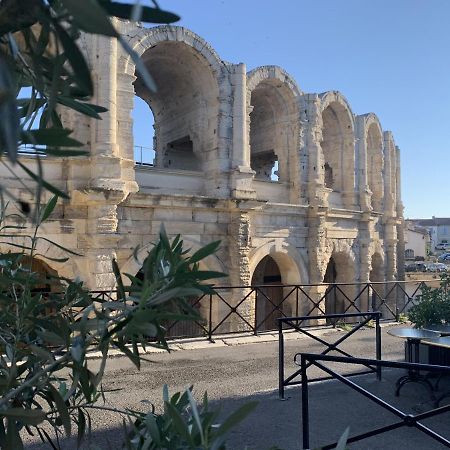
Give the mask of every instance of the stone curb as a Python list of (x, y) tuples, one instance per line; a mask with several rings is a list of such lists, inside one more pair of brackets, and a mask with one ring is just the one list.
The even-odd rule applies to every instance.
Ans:
[[(170, 352), (189, 350), (196, 350), (208, 348), (219, 348), (242, 345), (274, 342), (278, 341), (278, 333), (269, 333), (257, 335), (243, 333), (234, 335), (222, 335), (215, 338), (213, 343), (203, 338), (190, 338), (173, 340), (169, 344)], [(322, 336), (344, 331), (339, 328), (317, 328), (310, 331), (314, 336)], [(292, 330), (284, 332), (284, 341), (301, 340), (308, 338)], [(141, 354), (149, 354), (168, 353), (165, 349), (151, 347), (147, 347), (145, 351), (140, 347)], [(108, 354), (108, 358), (126, 357), (120, 350), (113, 349)], [(401, 325), (409, 325), (408, 323), (391, 322), (379, 324), (381, 328), (386, 328)], [(100, 359), (102, 356), (101, 352), (92, 352), (87, 355), (87, 359)]]

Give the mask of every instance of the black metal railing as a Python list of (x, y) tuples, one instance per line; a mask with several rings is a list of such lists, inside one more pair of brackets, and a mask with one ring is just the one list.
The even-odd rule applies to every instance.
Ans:
[[(245, 332), (256, 334), (278, 330), (278, 319), (303, 316), (309, 317), (336, 314), (362, 313), (366, 311), (381, 313), (381, 320), (397, 320), (417, 302), (423, 287), (434, 282), (426, 281), (395, 281), (393, 282), (309, 284), (297, 285), (272, 284), (245, 286), (214, 286), (215, 294), (207, 294), (191, 299), (191, 303), (198, 311), (202, 319), (192, 322), (178, 320), (166, 324), (169, 338), (203, 337), (212, 341), (217, 336)], [(91, 292), (100, 301), (115, 300), (117, 293), (113, 291), (98, 291)], [(332, 321), (326, 324), (321, 321), (322, 325), (336, 325)]]
[[(375, 356), (377, 360), (381, 360), (381, 335), (380, 320), (381, 314), (378, 312), (364, 312), (362, 313), (336, 314), (320, 316), (307, 316), (283, 318), (278, 319), (278, 339), (279, 347), (278, 351), (279, 387), (279, 395), (280, 399), (285, 399), (285, 387), (301, 384), (300, 376), (303, 368), (301, 367), (285, 378), (285, 364), (284, 333), (288, 330), (294, 330), (313, 341), (319, 343), (326, 348), (320, 354), (325, 355), (331, 352), (337, 352), (347, 357), (354, 357), (340, 347), (346, 341), (358, 331), (365, 327), (372, 321), (375, 323)], [(340, 321), (357, 320), (358, 322), (353, 324), (351, 329), (334, 341), (329, 342), (310, 332), (303, 324), (310, 321), (326, 321), (328, 318), (335, 322)], [(380, 368), (368, 365), (364, 371), (354, 372), (348, 373), (342, 376), (352, 376), (372, 373), (376, 373), (378, 379), (381, 379), (381, 373)], [(322, 381), (332, 378), (329, 376), (312, 379), (311, 381)], [(294, 362), (299, 365), (298, 357), (302, 355), (298, 352), (294, 357)]]
[[(348, 443), (356, 442), (371, 437), (403, 427), (414, 427), (446, 447), (450, 449), (450, 441), (440, 434), (421, 422), (424, 420), (450, 411), (450, 404), (440, 407), (436, 407), (426, 412), (413, 415), (405, 413), (351, 380), (333, 370), (322, 362), (353, 364), (383, 368), (390, 368), (432, 372), (440, 374), (450, 374), (450, 367), (446, 366), (378, 360), (371, 359), (304, 353), (301, 356), (302, 414), (302, 426), (303, 448), (310, 449), (309, 391), (307, 371), (308, 367), (315, 366), (323, 371), (333, 378), (343, 383), (399, 418), (397, 422), (375, 428), (365, 432), (347, 438)], [(324, 450), (336, 448), (337, 442), (320, 447)]]
[[(273, 285), (214, 287), (215, 293), (201, 296), (194, 302), (204, 322), (197, 322), (191, 326), (190, 333), (176, 333), (176, 321), (170, 325), (172, 337), (184, 337), (203, 336), (212, 341), (215, 335), (249, 332), (256, 335), (262, 332), (277, 331), (277, 321), (281, 318), (304, 316), (328, 316), (332, 313), (344, 314), (369, 312), (381, 312), (381, 320), (399, 320), (417, 301), (423, 287), (431, 282), (424, 281), (396, 281), (394, 282), (362, 283), (342, 283), (293, 285), (271, 284)], [(318, 289), (321, 293), (317, 294)]]

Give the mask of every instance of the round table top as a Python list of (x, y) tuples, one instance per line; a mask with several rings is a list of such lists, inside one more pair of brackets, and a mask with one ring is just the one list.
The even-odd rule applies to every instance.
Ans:
[(446, 336), (448, 337), (443, 337), (427, 339), (421, 340), (421, 343), (424, 344), (434, 346), (442, 347), (446, 348), (450, 348), (450, 336)]
[(429, 324), (431, 325), (424, 326), (423, 329), (426, 330), (439, 332), (442, 336), (450, 335), (450, 324)]
[(419, 340), (429, 338), (439, 338), (439, 332), (430, 330), (411, 328), (395, 328), (388, 330), (388, 334), (397, 337), (407, 339), (415, 339)]

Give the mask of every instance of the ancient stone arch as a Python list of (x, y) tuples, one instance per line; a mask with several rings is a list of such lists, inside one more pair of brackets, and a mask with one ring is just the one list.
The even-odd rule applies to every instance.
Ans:
[[(219, 183), (222, 190), (226, 189), (226, 179), (220, 174), (229, 169), (231, 150), (227, 129), (226, 119), (230, 114), (230, 105), (227, 99), (230, 95), (231, 87), (226, 73), (227, 67), (210, 45), (194, 33), (184, 28), (163, 26), (149, 29), (141, 28), (131, 36), (126, 36), (130, 45), (148, 68), (157, 86), (157, 91), (153, 92), (147, 88), (130, 57), (124, 57), (119, 60), (118, 73), (123, 73), (119, 79), (119, 89), (129, 93), (134, 92), (146, 102), (152, 110), (155, 121), (154, 127), (155, 131), (154, 147), (156, 154), (154, 163), (157, 168), (196, 171), (206, 173), (205, 190), (211, 189), (210, 185)], [(126, 147), (125, 140), (131, 138), (131, 121), (127, 120), (130, 115), (132, 104), (128, 104), (129, 111), (121, 111), (123, 130), (119, 130), (121, 146)]]
[[(50, 217), (42, 234), (87, 257), (54, 264), (57, 271), (69, 277), (80, 275), (94, 289), (114, 289), (115, 283), (111, 260), (118, 256), (123, 271), (135, 274), (141, 266), (130, 257), (133, 247), (154, 240), (163, 222), (170, 236), (180, 233), (195, 249), (217, 239), (222, 241), (219, 258), (209, 258), (205, 267), (228, 273), (229, 280), (219, 280), (220, 284), (240, 286), (223, 293), (230, 305), (237, 305), (249, 292), (251, 277), (260, 261), (269, 255), (277, 266), (283, 283), (316, 283), (308, 292), (315, 300), (323, 297), (325, 286), (322, 282), (331, 257), (350, 266), (352, 281), (369, 281), (373, 252), (383, 255), (383, 268), (387, 280), (393, 280), (402, 264), (402, 211), (400, 185), (399, 156), (391, 132), (384, 132), (374, 113), (355, 117), (346, 99), (339, 92), (303, 93), (288, 73), (276, 66), (262, 66), (248, 73), (244, 63), (234, 64), (223, 61), (205, 40), (185, 28), (166, 26), (147, 29), (136, 23), (117, 20), (116, 25), (123, 38), (149, 68), (159, 86), (157, 93), (146, 91), (133, 61), (114, 38), (85, 34), (81, 46), (91, 65), (96, 95), (92, 101), (108, 108), (99, 121), (88, 118), (79, 119), (76, 114), (62, 110), (63, 120), (91, 154), (89, 158), (44, 159), (42, 164), (56, 186), (68, 189), (71, 199)], [(136, 167), (133, 156), (133, 126), (131, 117), (135, 89), (154, 110), (157, 154), (154, 167)], [(279, 163), (280, 182), (262, 182), (252, 169), (250, 149), (257, 152), (258, 144), (263, 151), (272, 149)], [(19, 198), (30, 198), (4, 169), (0, 168), (3, 184)], [(218, 301), (214, 311), (217, 321), (230, 312), (229, 306)], [(250, 321), (255, 314), (249, 301), (238, 308)], [(237, 330), (242, 325), (232, 319), (223, 328)], [(25, 156), (23, 162), (32, 169), (36, 161)], [(138, 256), (142, 261), (149, 247), (143, 247)], [(38, 250), (43, 254), (53, 251), (50, 246)], [(254, 128), (259, 119), (264, 126)], [(380, 156), (380, 134), (383, 152)]]
[[(78, 264), (79, 257), (72, 255), (53, 244), (42, 239), (38, 239), (33, 254), (33, 258), (39, 261), (41, 261), (52, 270), (56, 272), (59, 276), (73, 280), (79, 277), (79, 275), (82, 271)], [(20, 252), (20, 248), (14, 246), (10, 246), (5, 243), (0, 246), (0, 253), (13, 253)], [(9, 238), (9, 243), (17, 245), (29, 245), (29, 241), (18, 235), (19, 236)], [(24, 256), (28, 257), (29, 252), (25, 250)]]
[(279, 164), (275, 177), (282, 182), (290, 182), (297, 181), (298, 175), (294, 168), (298, 167), (298, 153), (300, 134), (299, 123), (299, 100), (301, 92), (296, 83), (287, 72), (276, 66), (261, 66), (248, 73), (247, 78), (247, 109), (249, 117), (249, 146), (251, 166), (256, 173), (255, 179), (266, 181), (270, 181), (275, 163)]
[(249, 270), (252, 275), (260, 261), (266, 256), (271, 256), (279, 266), (281, 275), (282, 282), (285, 284), (307, 284), (309, 281), (308, 270), (303, 258), (299, 251), (291, 244), (287, 242), (277, 242), (272, 240), (251, 251), (249, 255)]
[[(270, 241), (250, 253), (250, 272), (252, 276), (252, 285), (258, 285), (256, 293), (251, 299), (254, 303), (250, 309), (255, 316), (257, 326), (261, 326), (261, 329), (276, 329), (276, 317), (281, 317), (281, 310), (286, 317), (296, 313), (301, 314), (308, 311), (308, 302), (289, 285), (308, 284), (308, 273), (302, 256), (294, 246), (287, 242), (280, 242)], [(274, 304), (279, 306), (280, 310), (274, 310)], [(285, 286), (271, 286), (271, 284), (281, 284)], [(271, 299), (270, 303), (267, 298)]]
[(320, 95), (321, 103), (322, 125), (322, 134), (321, 147), (323, 155), (323, 161), (324, 181), (325, 187), (339, 194), (335, 200), (338, 205), (340, 201), (344, 207), (350, 208), (355, 202), (355, 135), (354, 116), (347, 101), (342, 94), (336, 91), (331, 91)]
[[(352, 247), (352, 241), (344, 239), (333, 239), (331, 244), (332, 250), (326, 268), (324, 276), (324, 283), (352, 283), (351, 279), (356, 281), (358, 276), (356, 264), (356, 255)], [(325, 299), (325, 312), (330, 314), (348, 312), (354, 312), (354, 308), (350, 304), (350, 300), (354, 300), (357, 288), (351, 285), (341, 285), (337, 287), (330, 285), (329, 292)]]
[(373, 210), (379, 212), (383, 210), (384, 186), (384, 166), (383, 143), (383, 131), (378, 117), (373, 113), (369, 113), (361, 116), (364, 122), (363, 131), (363, 135), (358, 138), (364, 140), (362, 147), (363, 153), (360, 157), (360, 169), (366, 173), (363, 179), (369, 189), (370, 197), (370, 205)]

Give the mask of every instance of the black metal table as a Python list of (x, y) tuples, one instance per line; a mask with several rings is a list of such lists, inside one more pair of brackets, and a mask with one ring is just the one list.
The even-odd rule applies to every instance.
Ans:
[(449, 336), (450, 336), (450, 324), (432, 324), (426, 326), (422, 328), (422, 330), (438, 332), (442, 337)]
[[(388, 334), (399, 338), (406, 339), (406, 349), (409, 362), (419, 363), (419, 345), (425, 338), (430, 342), (440, 338), (439, 332), (435, 331), (411, 328), (396, 328), (388, 330)], [(419, 371), (414, 369), (410, 369), (407, 374), (399, 378), (396, 383), (396, 390), (395, 395), (398, 396), (402, 387), (406, 384), (411, 383), (419, 383), (428, 389), (432, 398), (434, 397), (433, 392), (433, 387), (429, 380), (425, 376), (421, 375)]]
[[(436, 339), (434, 338), (430, 339), (426, 339), (420, 340), (422, 344), (437, 348), (446, 349), (450, 349), (450, 336), (443, 336), (445, 337), (440, 337)], [(441, 401), (445, 398), (450, 397), (450, 390), (442, 394), (437, 398), (435, 400), (435, 406), (438, 407)], [(439, 382), (443, 375), (439, 375), (439, 376), (435, 386), (436, 390), (439, 386)]]

